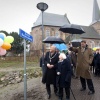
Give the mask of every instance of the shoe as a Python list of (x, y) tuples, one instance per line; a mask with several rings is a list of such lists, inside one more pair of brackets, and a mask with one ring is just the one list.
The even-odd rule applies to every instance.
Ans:
[(48, 99), (52, 98), (51, 97), (50, 93), (49, 95), (48, 93)]
[(67, 96), (66, 100), (70, 100)]
[(61, 98), (59, 98), (59, 100), (64, 100)]
[(59, 96), (59, 93), (57, 92), (54, 93), (56, 94), (54, 95)]
[(87, 89), (85, 88), (81, 88), (80, 91), (85, 91)]
[(89, 90), (88, 95), (91, 95), (95, 93), (95, 91), (90, 91)]

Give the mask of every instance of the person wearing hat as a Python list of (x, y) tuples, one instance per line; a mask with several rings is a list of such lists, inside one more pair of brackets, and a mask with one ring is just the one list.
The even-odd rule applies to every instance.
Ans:
[(92, 49), (87, 46), (89, 45), (87, 45), (85, 40), (82, 40), (81, 42), (81, 46), (79, 47), (71, 47), (71, 45), (69, 45), (69, 49), (72, 51), (76, 52), (77, 53), (77, 57), (76, 72), (77, 76), (81, 77), (80, 78), (82, 89), (81, 87), (80, 91), (85, 91), (86, 89), (86, 82), (88, 86), (88, 87), (90, 91), (89, 90), (88, 95), (94, 94), (95, 92), (93, 84), (90, 73), (89, 68), (90, 70), (90, 64), (92, 63), (93, 57), (93, 53)]

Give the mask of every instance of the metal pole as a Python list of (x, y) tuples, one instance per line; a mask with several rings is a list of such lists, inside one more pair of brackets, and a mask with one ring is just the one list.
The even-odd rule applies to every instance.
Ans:
[(26, 40), (24, 38), (24, 100), (27, 100), (27, 81), (26, 68)]
[[(43, 72), (44, 72), (44, 43), (42, 42), (42, 54), (43, 52), (42, 59), (42, 64)], [(44, 33), (43, 20), (43, 10), (42, 12), (42, 41), (44, 39)], [(44, 74), (44, 73), (43, 73), (43, 74)]]

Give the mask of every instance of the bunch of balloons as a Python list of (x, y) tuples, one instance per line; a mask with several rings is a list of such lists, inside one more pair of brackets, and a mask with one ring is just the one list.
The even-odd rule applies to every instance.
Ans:
[(15, 39), (11, 36), (7, 36), (3, 33), (0, 33), (0, 54), (1, 56), (6, 54), (6, 50), (9, 50), (11, 48), (11, 44), (14, 40)]

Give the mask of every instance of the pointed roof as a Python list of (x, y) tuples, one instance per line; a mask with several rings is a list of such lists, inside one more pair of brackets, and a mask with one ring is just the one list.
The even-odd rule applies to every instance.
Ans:
[[(70, 23), (66, 15), (67, 14), (63, 15), (56, 14), (44, 12), (43, 15), (43, 25), (54, 26), (62, 26), (66, 24), (66, 23)], [(33, 27), (39, 26), (42, 25), (42, 14), (41, 12), (39, 16), (36, 21), (37, 22), (35, 22)]]
[(93, 12), (92, 21), (91, 25), (97, 22), (98, 21), (100, 21), (100, 10), (98, 5), (97, 0), (94, 0), (93, 7)]

